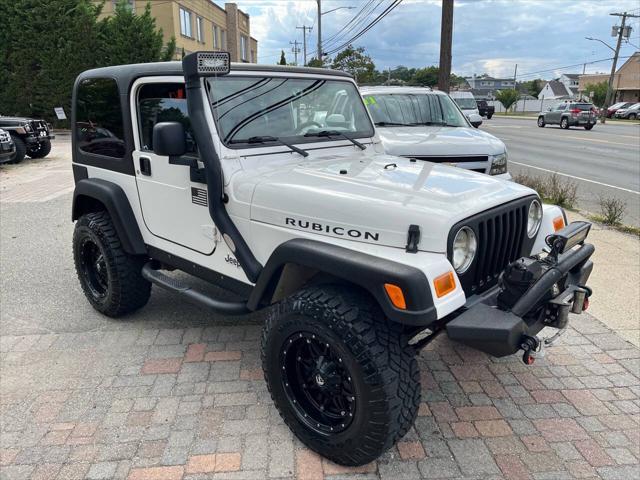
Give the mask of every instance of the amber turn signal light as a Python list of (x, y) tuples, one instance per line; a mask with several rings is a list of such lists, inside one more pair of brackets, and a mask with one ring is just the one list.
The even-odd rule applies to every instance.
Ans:
[(450, 293), (456, 289), (455, 278), (453, 272), (449, 271), (449, 272), (439, 276), (434, 279), (434, 284), (436, 295), (439, 299), (440, 298)]
[(406, 303), (402, 289), (398, 286), (393, 284), (385, 283), (384, 286), (386, 292), (393, 305), (397, 308), (402, 310), (406, 310)]
[(554, 231), (557, 231), (565, 227), (565, 222), (563, 217), (561, 216), (559, 216), (553, 219), (553, 223)]

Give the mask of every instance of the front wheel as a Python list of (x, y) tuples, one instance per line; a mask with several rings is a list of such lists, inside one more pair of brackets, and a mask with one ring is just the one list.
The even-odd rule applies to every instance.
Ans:
[(630, 115), (629, 113), (628, 119), (631, 120), (636, 120), (637, 118), (637, 114), (633, 113), (631, 113)]
[(11, 134), (11, 137), (15, 145), (15, 153), (11, 160), (7, 163), (16, 164), (22, 162), (25, 157), (27, 150), (25, 142), (20, 138)]
[(146, 304), (150, 295), (151, 285), (141, 274), (145, 259), (127, 254), (124, 250), (109, 214), (103, 211), (83, 215), (76, 223), (73, 238), (73, 251), (76, 270), (82, 288), (88, 300), (95, 309), (109, 317), (119, 317), (140, 308)]
[(544, 117), (540, 116), (539, 115), (537, 122), (538, 127), (542, 127), (541, 128), (545, 127), (545, 122)]
[(415, 421), (420, 400), (419, 373), (413, 350), (401, 328), (386, 319), (372, 298), (358, 291), (336, 286), (317, 286), (307, 288), (280, 304), (269, 316), (264, 327), (262, 341), (262, 362), (266, 381), (273, 400), (283, 419), (298, 438), (310, 448), (336, 463), (350, 466), (363, 465), (376, 459), (406, 433)]
[(561, 119), (560, 127), (563, 129), (569, 129), (569, 123), (567, 118), (566, 117)]
[(584, 126), (585, 130), (593, 130), (591, 129), (595, 126), (592, 124), (588, 124), (590, 125), (586, 125)]
[(32, 159), (37, 159), (46, 157), (50, 153), (51, 149), (51, 142), (49, 139), (45, 139), (39, 141), (36, 146), (33, 147), (28, 150), (27, 153)]
[(491, 119), (493, 115), (494, 114), (489, 113), (488, 115), (487, 113), (487, 119)]

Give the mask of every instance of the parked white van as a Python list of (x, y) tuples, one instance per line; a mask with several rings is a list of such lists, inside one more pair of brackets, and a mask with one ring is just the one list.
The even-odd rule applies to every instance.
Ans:
[(477, 107), (476, 99), (470, 91), (451, 91), (450, 94), (451, 98), (456, 102), (465, 115), (470, 116), (468, 115), (474, 114), (479, 115), (479, 111)]
[(489, 133), (474, 128), (458, 106), (446, 93), (420, 87), (400, 87), (381, 86), (359, 88), (372, 117), (386, 153), (399, 156), (437, 163), (444, 163), (460, 167), (510, 180), (511, 176), (507, 171), (507, 151), (504, 143)]

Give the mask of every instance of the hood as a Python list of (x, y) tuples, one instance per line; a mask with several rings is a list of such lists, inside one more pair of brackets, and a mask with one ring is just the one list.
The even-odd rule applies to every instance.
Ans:
[(448, 232), (455, 223), (477, 213), (516, 199), (535, 194), (532, 190), (517, 184), (458, 168), (378, 154), (361, 156), (345, 155), (326, 156), (293, 165), (275, 167), (270, 171), (262, 168), (258, 182), (254, 189), (250, 213), (252, 220), (297, 230), (344, 239), (402, 248), (406, 247), (409, 225), (421, 226), (421, 238), (418, 248), (424, 251), (445, 252)]
[(497, 155), (505, 152), (506, 148), (502, 141), (488, 133), (474, 128), (464, 127), (429, 126), (417, 126), (413, 127), (375, 127), (383, 143), (386, 153), (401, 156), (453, 156), (478, 155)]
[(11, 125), (19, 123), (25, 123), (35, 120), (30, 118), (22, 117), (16, 117), (0, 116), (0, 125)]

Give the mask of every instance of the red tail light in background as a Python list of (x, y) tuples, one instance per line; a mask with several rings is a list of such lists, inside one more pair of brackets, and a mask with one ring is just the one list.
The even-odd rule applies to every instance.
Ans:
[(581, 113), (581, 110), (577, 108), (569, 110), (574, 117)]

